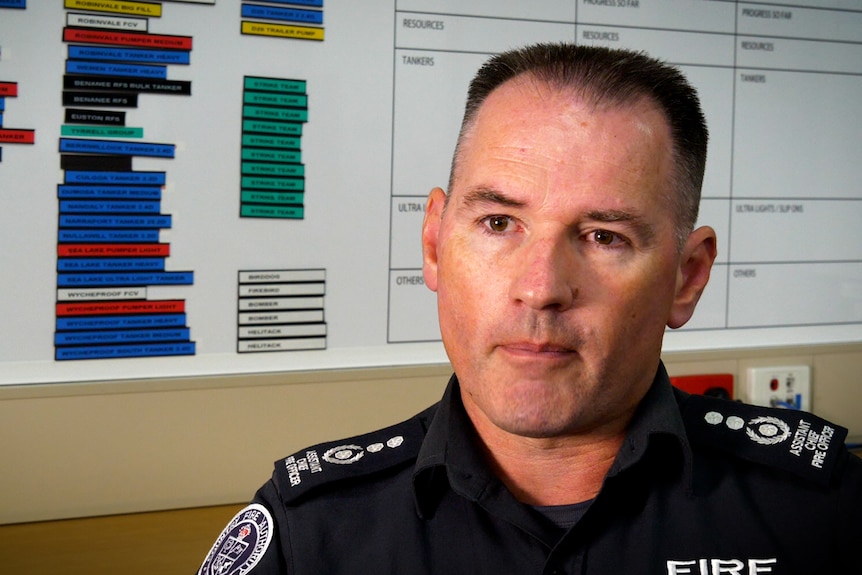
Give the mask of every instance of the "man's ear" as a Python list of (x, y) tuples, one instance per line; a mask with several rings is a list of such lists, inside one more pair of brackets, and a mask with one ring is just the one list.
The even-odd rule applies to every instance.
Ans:
[(668, 322), (669, 328), (678, 328), (685, 324), (691, 317), (710, 276), (710, 271), (717, 254), (717, 241), (715, 232), (712, 228), (704, 226), (692, 231), (681, 253), (680, 264), (677, 274), (677, 287)]
[(437, 292), (438, 278), (438, 256), (439, 236), (446, 197), (445, 192), (440, 188), (434, 188), (430, 193), (427, 200), (422, 230), (423, 274), (425, 285), (433, 291)]

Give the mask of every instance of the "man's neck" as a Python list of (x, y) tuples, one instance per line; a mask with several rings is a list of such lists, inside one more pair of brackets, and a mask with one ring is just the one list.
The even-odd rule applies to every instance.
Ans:
[(531, 505), (563, 505), (577, 503), (592, 499), (597, 495), (625, 437), (625, 426), (599, 431), (590, 434), (559, 438), (534, 438), (512, 435), (480, 419), (474, 421), (485, 455), (493, 471), (519, 501)]

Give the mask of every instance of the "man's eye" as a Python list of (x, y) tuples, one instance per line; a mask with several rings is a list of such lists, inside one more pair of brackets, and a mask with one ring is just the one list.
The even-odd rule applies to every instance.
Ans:
[(496, 232), (504, 232), (509, 226), (511, 222), (509, 217), (497, 215), (498, 216), (493, 216), (487, 217), (485, 221), (486, 225), (491, 231)]
[(612, 232), (605, 230), (597, 230), (593, 232), (593, 237), (594, 241), (598, 244), (607, 246), (612, 245), (616, 243), (620, 240), (616, 234)]

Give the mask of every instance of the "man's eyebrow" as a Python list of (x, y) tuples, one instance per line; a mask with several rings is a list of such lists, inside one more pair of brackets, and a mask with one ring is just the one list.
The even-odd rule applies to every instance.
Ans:
[(480, 187), (472, 189), (465, 193), (464, 202), (465, 206), (471, 206), (477, 204), (493, 204), (513, 208), (520, 208), (525, 206), (524, 202), (512, 198), (493, 188)]

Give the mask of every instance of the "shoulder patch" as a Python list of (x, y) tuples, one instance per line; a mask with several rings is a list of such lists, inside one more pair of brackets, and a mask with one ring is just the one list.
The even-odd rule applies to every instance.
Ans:
[(269, 511), (261, 505), (254, 503), (244, 508), (236, 514), (222, 532), (211, 549), (198, 572), (198, 575), (245, 575), (258, 563), (265, 553), (271, 541), (273, 532), (273, 522)]
[(848, 430), (804, 411), (769, 408), (693, 395), (688, 399), (683, 408), (683, 416), (689, 437), (693, 444), (706, 445), (729, 452), (747, 460), (773, 466), (793, 473), (821, 485), (829, 483), (844, 450), (844, 443)]
[(425, 429), (417, 416), (402, 423), (370, 433), (336, 442), (321, 444), (301, 451), (275, 463), (274, 479), (284, 502), (288, 503), (327, 483), (345, 479), (356, 478), (397, 466), (417, 457), (425, 434)]

